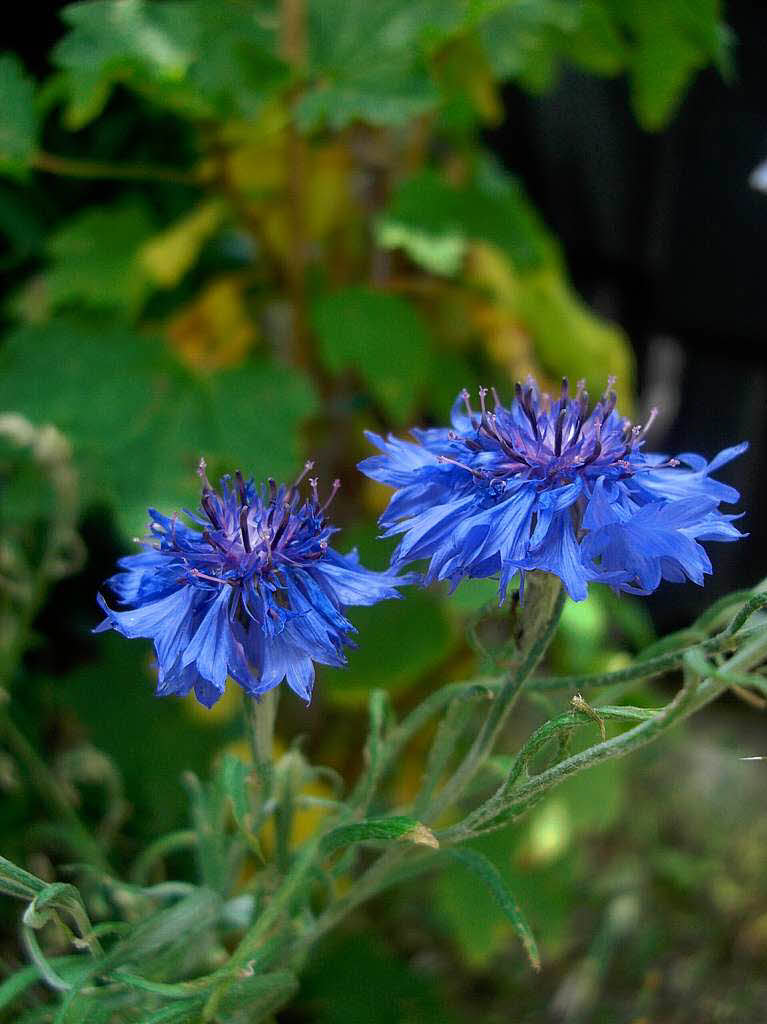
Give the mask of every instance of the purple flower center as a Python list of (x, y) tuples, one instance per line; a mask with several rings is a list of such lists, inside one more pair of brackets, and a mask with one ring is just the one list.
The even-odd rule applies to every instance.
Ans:
[(464, 390), (462, 396), (472, 430), (465, 433), (450, 431), (449, 438), (464, 445), (473, 455), (471, 467), (448, 456), (438, 456), (440, 462), (453, 462), (480, 478), (499, 483), (510, 478), (537, 480), (550, 484), (569, 483), (581, 474), (593, 478), (604, 474), (618, 480), (632, 475), (639, 467), (632, 464), (657, 413), (654, 408), (645, 426), (635, 426), (615, 412), (616, 396), (613, 377), (609, 379), (607, 389), (589, 414), (589, 396), (583, 380), (577, 383), (575, 395), (571, 396), (568, 378), (563, 378), (560, 397), (553, 402), (548, 395), (539, 395), (531, 378), (524, 388), (517, 382), (515, 400), (509, 408), (504, 407), (493, 388), (494, 409), (489, 411), (486, 404), (487, 388), (479, 388), (480, 412), (473, 411), (468, 392)]
[(245, 582), (277, 583), (281, 569), (317, 562), (326, 555), (329, 538), (335, 531), (325, 519), (325, 512), (341, 484), (336, 480), (325, 504), (320, 504), (317, 478), (310, 478), (311, 498), (303, 502), (298, 487), (314, 464), (307, 461), (301, 474), (290, 487), (277, 486), (272, 478), (259, 490), (251, 480), (245, 481), (240, 470), (233, 477), (223, 477), (220, 492), (212, 487), (206, 475), (206, 464), (202, 459), (198, 471), (203, 486), (199, 514), (187, 513), (190, 519), (201, 528), (199, 532), (178, 525), (174, 519), (169, 528), (165, 522), (154, 522), (151, 528), (163, 552), (176, 555), (181, 573), (178, 583), (190, 583), (205, 587), (211, 584), (238, 586)]

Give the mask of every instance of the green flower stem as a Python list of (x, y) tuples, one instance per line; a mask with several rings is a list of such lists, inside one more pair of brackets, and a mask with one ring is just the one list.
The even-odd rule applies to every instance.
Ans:
[(50, 153), (40, 150), (31, 158), (31, 164), (34, 169), (55, 175), (88, 179), (103, 179), (107, 180), (165, 182), (193, 186), (200, 186), (208, 183), (208, 176), (202, 172), (196, 171), (191, 172), (169, 167), (161, 167), (147, 164), (133, 165), (118, 164), (73, 158)]
[(523, 615), (522, 662), (503, 684), (473, 744), (456, 771), (436, 797), (424, 819), (433, 821), (460, 796), (489, 756), (513, 706), (527, 681), (535, 670), (546, 652), (558, 625), (565, 602), (565, 593), (558, 578), (550, 574), (530, 573), (527, 582), (527, 614)]
[(653, 741), (673, 726), (715, 700), (729, 687), (728, 669), (739, 674), (762, 663), (767, 655), (767, 631), (762, 627), (727, 663), (717, 675), (699, 681), (691, 671), (684, 685), (673, 700), (659, 712), (630, 730), (571, 756), (539, 774), (511, 792), (508, 782), (504, 782), (489, 800), (460, 823), (437, 834), (441, 845), (456, 843), (506, 826), (530, 809), (547, 791), (577, 772), (611, 758), (625, 756)]
[[(624, 682), (644, 680), (656, 677), (680, 667), (688, 650), (695, 649), (707, 654), (724, 653), (741, 645), (744, 639), (763, 633), (765, 626), (758, 626), (733, 634), (728, 630), (704, 640), (655, 657), (639, 660), (625, 668), (601, 674), (541, 677), (532, 680), (529, 685), (530, 690), (542, 691), (571, 690), (575, 692), (582, 689), (607, 687)], [(492, 681), (486, 685), (492, 686)]]
[(251, 749), (255, 771), (259, 784), (258, 800), (261, 808), (265, 807), (271, 796), (274, 777), (273, 750), (274, 727), (279, 696), (279, 687), (274, 687), (258, 699), (250, 697), (246, 694), (244, 698), (246, 729)]
[(382, 854), (353, 884), (344, 896), (326, 909), (313, 924), (310, 930), (299, 942), (299, 953), (301, 947), (309, 948), (323, 935), (330, 931), (346, 916), (364, 902), (399, 882), (411, 879), (436, 866), (435, 851), (396, 846)]

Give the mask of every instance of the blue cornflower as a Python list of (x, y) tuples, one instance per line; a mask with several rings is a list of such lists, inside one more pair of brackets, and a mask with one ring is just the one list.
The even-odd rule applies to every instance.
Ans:
[(699, 455), (685, 453), (676, 458), (647, 454), (641, 449), (656, 410), (643, 428), (618, 415), (613, 380), (592, 410), (582, 381), (573, 396), (565, 378), (558, 399), (551, 401), (529, 377), (526, 387), (517, 384), (515, 399), (505, 408), (493, 388), (494, 409), (486, 408), (487, 388), (479, 389), (480, 410), (475, 412), (464, 390), (452, 408), (452, 430), (437, 428), (411, 431), (417, 443), (367, 434), (383, 454), (365, 459), (359, 468), (370, 477), (397, 489), (380, 521), (385, 535), (404, 534), (392, 558), (393, 568), (421, 559), (430, 559), (424, 581), (449, 580), (454, 587), (462, 578), (483, 578), (500, 574), (501, 601), (513, 574), (540, 569), (559, 576), (573, 600), (585, 599), (589, 582), (604, 582), (621, 591), (648, 595), (663, 579), (679, 583), (688, 578), (700, 584), (712, 567), (700, 540), (732, 541), (742, 536), (717, 506), (739, 500), (737, 490), (711, 478), (712, 473), (747, 449), (747, 443), (723, 450), (709, 464)]
[(299, 479), (291, 487), (277, 487), (273, 479), (260, 488), (238, 474), (221, 479), (220, 494), (210, 486), (202, 459), (199, 472), (203, 485), (199, 514), (185, 512), (192, 525), (150, 509), (150, 534), (141, 553), (120, 559), (121, 570), (107, 582), (126, 611), (112, 611), (99, 593), (98, 600), (107, 617), (94, 632), (112, 628), (125, 636), (152, 638), (156, 654), (159, 696), (194, 694), (208, 708), (222, 696), (229, 675), (255, 698), (285, 680), (299, 696), (309, 701), (314, 681), (314, 662), (335, 666), (347, 663), (343, 650), (355, 629), (341, 612), (345, 605), (371, 605), (384, 599), (401, 597), (395, 587), (410, 581), (391, 572), (372, 572), (360, 565), (355, 550), (344, 557), (327, 543), (335, 531), (324, 515), (340, 484), (335, 480), (329, 499), (320, 505), (316, 479), (310, 479), (311, 497), (303, 501), (297, 488), (313, 464), (307, 462)]

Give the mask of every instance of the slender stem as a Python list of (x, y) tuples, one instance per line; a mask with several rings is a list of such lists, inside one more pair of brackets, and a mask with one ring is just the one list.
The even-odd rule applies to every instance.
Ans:
[[(295, 119), (295, 108), (301, 93), (301, 86), (298, 81), (290, 91), (288, 102), (291, 113), (288, 125), (286, 150), (288, 193), (286, 198), (291, 231), (291, 250), (288, 268), (288, 283), (293, 313), (294, 358), (299, 365), (311, 368), (312, 354), (309, 346), (306, 283), (307, 246), (306, 241), (306, 195), (307, 155), (306, 142), (298, 131)], [(280, 53), (284, 60), (291, 66), (298, 77), (305, 66), (307, 50), (305, 0), (280, 0)]]
[(279, 685), (265, 693), (258, 700), (245, 694), (244, 701), (246, 727), (256, 773), (259, 783), (259, 803), (262, 808), (270, 798), (273, 782), (273, 745), (274, 727), (279, 696)]
[(449, 779), (431, 806), (427, 820), (433, 821), (460, 796), (490, 754), (511, 710), (523, 687), (542, 659), (555, 633), (564, 605), (566, 595), (558, 578), (552, 575), (530, 573), (528, 579), (528, 603), (523, 615), (524, 632), (522, 638), (523, 659), (520, 665), (508, 678), (495, 699), (475, 741), (453, 776)]
[[(724, 673), (721, 678), (708, 677), (697, 683), (690, 677), (674, 699), (659, 712), (630, 730), (571, 756), (547, 769), (510, 792), (506, 781), (482, 807), (478, 808), (463, 821), (437, 834), (442, 845), (462, 841), (507, 825), (527, 811), (551, 788), (577, 772), (605, 760), (626, 755), (648, 744), (674, 725), (693, 714), (719, 697), (729, 686)], [(767, 631), (760, 629), (760, 634), (751, 638), (727, 663), (727, 667), (739, 670), (751, 668), (761, 663), (767, 654)]]
[(122, 180), (127, 181), (156, 181), (199, 186), (206, 183), (206, 175), (197, 171), (185, 171), (173, 168), (148, 165), (124, 165), (66, 157), (39, 150), (31, 159), (31, 164), (36, 170), (63, 176), (90, 179)]
[(740, 646), (746, 638), (764, 632), (764, 626), (758, 626), (732, 634), (726, 631), (695, 643), (683, 646), (676, 650), (650, 658), (638, 660), (625, 668), (601, 674), (573, 675), (569, 676), (539, 677), (530, 681), (529, 688), (536, 691), (570, 690), (575, 691), (587, 688), (611, 686), (620, 683), (635, 680), (646, 680), (663, 674), (681, 666), (685, 655), (690, 649), (696, 649), (706, 653), (718, 653), (727, 651)]

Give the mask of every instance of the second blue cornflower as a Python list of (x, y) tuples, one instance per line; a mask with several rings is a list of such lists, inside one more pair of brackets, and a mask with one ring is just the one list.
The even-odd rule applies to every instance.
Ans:
[(648, 595), (664, 580), (678, 582), (688, 579), (700, 584), (712, 566), (700, 541), (732, 541), (742, 536), (731, 523), (735, 516), (721, 513), (719, 503), (738, 501), (737, 490), (712, 478), (712, 473), (747, 449), (745, 443), (722, 451), (709, 463), (699, 455), (685, 453), (675, 458), (644, 453), (644, 440), (654, 414), (645, 426), (634, 426), (617, 412), (613, 381), (591, 410), (583, 382), (572, 395), (566, 378), (556, 400), (541, 394), (531, 378), (524, 387), (518, 384), (512, 404), (504, 406), (493, 389), (493, 409), (487, 407), (487, 389), (479, 389), (480, 410), (473, 410), (467, 391), (458, 396), (452, 412), (452, 429), (436, 428), (411, 431), (416, 443), (368, 434), (382, 454), (364, 460), (359, 467), (370, 477), (397, 489), (380, 521), (386, 535), (403, 534), (392, 560), (395, 567), (428, 558), (425, 582), (499, 576), (501, 600), (514, 573), (541, 570), (559, 576), (573, 600), (585, 599), (589, 582), (603, 582), (620, 591)]

